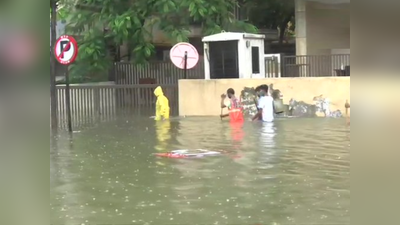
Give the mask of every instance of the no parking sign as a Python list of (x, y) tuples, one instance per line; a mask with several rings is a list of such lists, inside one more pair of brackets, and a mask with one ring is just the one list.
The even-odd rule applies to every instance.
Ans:
[(62, 35), (57, 41), (55, 45), (55, 49), (54, 50), (55, 56), (58, 62), (65, 65), (68, 65), (74, 62), (77, 56), (78, 52), (78, 46), (76, 40), (71, 36), (66, 35)]
[[(76, 40), (71, 36), (66, 35), (62, 35), (56, 42), (54, 51), (55, 57), (60, 64), (67, 65), (67, 66), (75, 61), (76, 58), (78, 53), (78, 46)], [(70, 103), (70, 92), (69, 75), (69, 71), (67, 68), (65, 76), (65, 97), (67, 116), (68, 129), (71, 134), (72, 132), (72, 123)]]

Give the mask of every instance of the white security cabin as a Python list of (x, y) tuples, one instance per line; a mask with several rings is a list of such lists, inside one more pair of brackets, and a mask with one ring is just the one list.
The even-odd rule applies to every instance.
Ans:
[(242, 79), (249, 78), (265, 78), (264, 40), (266, 36), (258, 34), (243, 33), (223, 32), (218, 34), (207, 36), (202, 39), (204, 46), (204, 55), (205, 79), (231, 79), (238, 78)]

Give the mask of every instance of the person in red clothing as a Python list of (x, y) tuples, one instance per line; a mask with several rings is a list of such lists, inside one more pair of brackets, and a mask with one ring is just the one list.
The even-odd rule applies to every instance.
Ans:
[[(227, 91), (227, 95), (223, 94), (221, 96), (221, 108), (228, 108), (229, 112), (228, 114), (223, 114), (221, 113), (220, 117), (222, 118), (230, 116), (230, 122), (235, 122), (233, 123), (240, 122), (244, 122), (243, 109), (241, 105), (240, 100), (235, 97), (235, 93), (234, 89), (230, 88)], [(228, 97), (230, 101), (229, 102), (226, 106), (225, 101), (226, 97)]]

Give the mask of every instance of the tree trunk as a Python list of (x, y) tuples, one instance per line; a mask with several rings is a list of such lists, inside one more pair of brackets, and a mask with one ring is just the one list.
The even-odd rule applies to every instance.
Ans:
[(121, 61), (121, 57), (120, 48), (121, 48), (119, 44), (118, 44), (114, 46), (115, 50), (114, 57), (114, 62), (119, 62)]
[(286, 29), (288, 25), (288, 24), (291, 20), (294, 15), (292, 12), (291, 14), (286, 17), (279, 26), (279, 45), (282, 45), (283, 43), (284, 38), (285, 40), (285, 35)]
[(131, 44), (129, 41), (127, 44), (127, 61), (130, 62), (131, 61), (131, 57), (132, 53), (131, 54), (132, 49)]
[(51, 103), (50, 101), (51, 115), (51, 127), (53, 135), (56, 135), (58, 130), (57, 108), (57, 100), (56, 79), (56, 61), (54, 53), (55, 44), (57, 36), (56, 34), (57, 14), (56, 10), (57, 8), (57, 4), (56, 0), (51, 0), (50, 2), (51, 10), (52, 8), (51, 15), (51, 31), (50, 29), (51, 34), (50, 61), (51, 72), (50, 77), (50, 97)]

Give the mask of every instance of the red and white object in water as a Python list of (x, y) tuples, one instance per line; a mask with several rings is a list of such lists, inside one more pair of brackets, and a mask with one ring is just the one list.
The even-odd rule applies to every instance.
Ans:
[(201, 149), (190, 150), (186, 149), (187, 150), (175, 150), (170, 152), (162, 153), (155, 153), (155, 156), (169, 158), (200, 158), (214, 156), (219, 156), (223, 154), (220, 152)]

